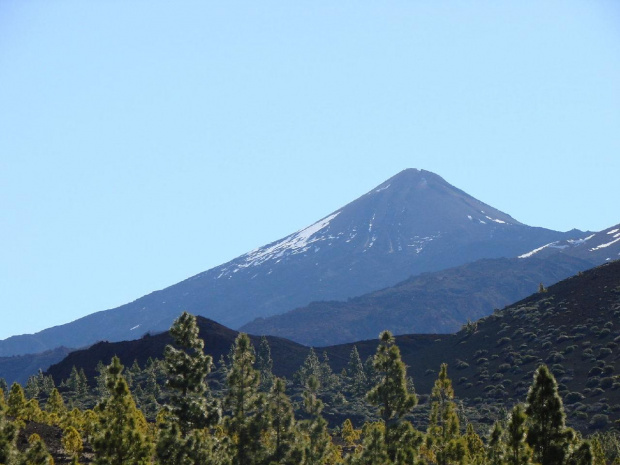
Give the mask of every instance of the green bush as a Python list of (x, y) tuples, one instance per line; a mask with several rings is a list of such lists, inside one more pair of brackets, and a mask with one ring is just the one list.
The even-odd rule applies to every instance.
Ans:
[(575, 404), (580, 401), (584, 399), (584, 397), (581, 393), (577, 392), (570, 392), (565, 396), (564, 401), (564, 403), (568, 405)]
[(609, 422), (609, 418), (608, 415), (602, 414), (596, 414), (592, 416), (592, 417), (589, 424), (590, 428), (595, 429), (599, 429), (603, 428), (607, 426)]

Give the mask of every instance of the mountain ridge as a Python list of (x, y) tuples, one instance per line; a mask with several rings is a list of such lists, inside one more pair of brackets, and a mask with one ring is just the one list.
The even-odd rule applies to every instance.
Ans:
[(566, 233), (523, 225), (512, 217), (472, 197), (435, 174), (424, 170), (409, 169), (397, 174), (360, 197), (305, 228), (223, 264), (119, 307), (90, 314), (73, 322), (47, 329), (32, 335), (13, 336), (0, 342), (0, 356), (39, 352), (59, 346), (82, 347), (100, 340), (118, 341), (138, 338), (146, 332), (165, 331), (182, 310), (213, 319), (236, 329), (257, 317), (268, 317), (320, 300), (344, 299), (380, 289), (422, 272), (435, 271), (467, 263), (479, 259), (517, 256), (550, 242), (584, 237), (578, 230)]

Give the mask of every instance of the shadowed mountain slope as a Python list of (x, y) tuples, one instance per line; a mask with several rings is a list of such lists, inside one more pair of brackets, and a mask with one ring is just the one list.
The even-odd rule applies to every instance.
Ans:
[(527, 259), (485, 259), (439, 272), (421, 274), (391, 287), (346, 301), (315, 302), (306, 307), (264, 319), (257, 319), (240, 329), (253, 334), (269, 334), (287, 338), (308, 345), (329, 345), (373, 338), (383, 329), (388, 329), (395, 334), (420, 333), (454, 333), (469, 320), (475, 320), (492, 313), (494, 309), (503, 307), (529, 295), (538, 288), (539, 283), (552, 284), (591, 267), (588, 261), (562, 255), (557, 255), (544, 259), (531, 258)]

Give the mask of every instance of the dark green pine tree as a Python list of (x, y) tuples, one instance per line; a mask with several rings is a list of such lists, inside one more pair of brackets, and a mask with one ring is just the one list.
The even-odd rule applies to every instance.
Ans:
[(431, 412), (426, 443), (427, 449), (432, 451), (435, 456), (437, 465), (459, 464), (463, 463), (467, 454), (467, 445), (460, 434), (459, 421), (454, 400), (454, 391), (447, 373), (447, 364), (441, 364), (440, 372), (431, 393)]
[(228, 388), (224, 401), (225, 407), (231, 412), (231, 416), (226, 418), (225, 423), (229, 436), (233, 438), (233, 465), (247, 465), (262, 464), (268, 455), (268, 449), (264, 439), (270, 423), (269, 414), (264, 394), (259, 392), (260, 374), (254, 367), (255, 359), (255, 351), (247, 334), (240, 333), (236, 339), (234, 344), (232, 364), (229, 371), (227, 380)]
[(532, 462), (532, 451), (526, 441), (526, 436), (527, 432), (526, 427), (527, 417), (522, 405), (518, 404), (513, 409), (507, 426), (506, 435), (506, 453), (505, 457), (507, 465), (530, 465)]
[(271, 427), (274, 438), (275, 446), (268, 461), (279, 464), (296, 465), (302, 463), (303, 459), (303, 449), (299, 447), (300, 441), (294, 418), (294, 414), (290, 399), (286, 394), (286, 384), (284, 380), (280, 378), (274, 378), (273, 385), (268, 397), (268, 402), (271, 421)]
[(123, 366), (116, 355), (108, 367), (107, 387), (110, 393), (109, 397), (101, 401), (96, 408), (98, 419), (98, 427), (92, 444), (95, 454), (94, 464), (99, 465), (121, 465), (130, 464), (135, 465), (150, 464), (151, 452), (150, 447), (145, 437), (146, 421), (141, 413), (136, 407), (126, 382), (122, 375)]
[(563, 465), (568, 455), (570, 445), (574, 438), (574, 432), (565, 426), (565, 415), (561, 398), (558, 393), (557, 384), (552, 374), (545, 365), (541, 365), (535, 372), (533, 383), (528, 393), (525, 412), (528, 417), (528, 423), (527, 442), (532, 448), (535, 462), (547, 465)]
[(4, 410), (0, 404), (0, 464), (6, 464), (10, 462), (15, 454), (15, 441), (17, 436), (18, 430), (14, 423), (10, 421), (6, 418)]
[(504, 465), (506, 452), (503, 439), (504, 435), (504, 431), (500, 422), (496, 421), (490, 433), (487, 446), (487, 465)]
[(306, 436), (305, 445), (305, 463), (309, 465), (324, 463), (330, 451), (331, 439), (328, 433), (326, 420), (321, 415), (324, 406), (322, 401), (316, 397), (320, 386), (318, 379), (314, 376), (310, 376), (307, 382), (306, 389), (303, 394), (304, 400), (304, 407), (306, 412), (310, 418), (302, 422), (302, 428)]
[(110, 394), (107, 388), (107, 368), (101, 360), (97, 364), (96, 369), (98, 374), (95, 379), (96, 383), (95, 392), (99, 399), (107, 398)]
[(317, 355), (312, 346), (303, 364), (300, 368), (294, 375), (294, 380), (298, 383), (303, 387), (306, 386), (310, 377), (313, 376), (319, 381), (321, 377), (321, 364)]
[(349, 361), (347, 367), (347, 389), (353, 396), (361, 396), (365, 394), (367, 389), (367, 379), (363, 364), (356, 346), (354, 345), (349, 357)]
[(206, 377), (211, 370), (212, 358), (203, 352), (204, 342), (199, 337), (199, 330), (194, 316), (185, 311), (172, 325), (170, 332), (176, 346), (167, 345), (164, 352), (164, 365), (167, 376), (166, 388), (170, 393), (169, 399), (165, 406), (167, 414), (160, 428), (156, 450), (159, 461), (168, 465), (178, 465), (197, 462), (198, 457), (209, 456), (214, 446), (210, 441), (202, 441), (203, 437), (197, 431), (214, 426), (220, 419), (220, 410), (214, 400), (208, 401), (205, 395), (207, 391)]
[(178, 424), (183, 436), (192, 430), (212, 426), (219, 421), (220, 412), (214, 403), (209, 404), (205, 396), (207, 390), (206, 377), (210, 373), (212, 362), (212, 357), (203, 353), (204, 343), (199, 337), (199, 330), (194, 316), (185, 311), (172, 325), (169, 331), (178, 349), (171, 345), (166, 346), (164, 353), (167, 378), (166, 386), (171, 393), (167, 408), (171, 414), (171, 418)]
[(39, 383), (39, 376), (33, 375), (28, 378), (24, 391), (27, 399), (33, 399), (38, 398), (41, 391), (41, 387)]
[(363, 429), (363, 439), (361, 448), (353, 455), (348, 457), (346, 461), (347, 465), (388, 465), (392, 463), (389, 458), (385, 446), (385, 423), (366, 423)]
[(584, 441), (577, 445), (570, 455), (568, 460), (567, 465), (594, 465), (595, 461), (595, 455), (593, 451), (592, 444), (588, 441)]
[[(392, 461), (396, 459), (396, 454), (399, 448), (405, 447), (406, 441), (400, 436), (401, 429), (400, 424), (404, 415), (410, 412), (417, 403), (416, 396), (408, 391), (405, 365), (402, 361), (399, 348), (395, 345), (395, 341), (390, 331), (383, 331), (380, 336), (380, 342), (374, 360), (374, 368), (379, 378), (379, 382), (371, 389), (367, 396), (368, 401), (379, 408), (379, 414), (386, 426), (385, 437), (385, 443), (388, 455)], [(406, 432), (411, 428), (405, 427)]]
[(260, 376), (260, 383), (259, 387), (261, 392), (268, 392), (271, 390), (274, 380), (274, 376), (272, 371), (273, 367), (273, 361), (271, 357), (271, 352), (268, 340), (265, 336), (262, 336), (260, 342), (256, 355), (256, 368), (259, 372)]

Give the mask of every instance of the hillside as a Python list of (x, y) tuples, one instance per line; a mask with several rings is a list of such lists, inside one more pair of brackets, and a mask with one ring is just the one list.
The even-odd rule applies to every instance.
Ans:
[(415, 353), (415, 357), (404, 356), (419, 392), (429, 392), (435, 375), (428, 370), (437, 370), (442, 361), (448, 361), (457, 396), (477, 404), (496, 402), (510, 404), (523, 399), (531, 382), (533, 372), (540, 363), (546, 363), (558, 379), (570, 421), (584, 429), (590, 425), (594, 415), (605, 415), (609, 423), (620, 420), (620, 353), (617, 349), (620, 342), (620, 261), (614, 261), (553, 285), (545, 293), (538, 293), (480, 320), (476, 324)]
[(387, 287), (419, 273), (442, 270), (484, 258), (514, 257), (555, 241), (581, 239), (586, 234), (576, 230), (565, 233), (524, 225), (506, 214), (476, 199), (450, 184), (436, 174), (422, 170), (411, 169), (401, 172), (352, 202), (305, 228), (226, 263), (115, 309), (94, 313), (73, 322), (29, 335), (14, 336), (0, 342), (0, 356), (40, 352), (60, 346), (83, 347), (100, 340), (117, 341), (135, 339), (146, 333), (166, 330), (183, 310), (207, 317), (235, 329), (257, 318), (279, 314), (315, 301), (342, 300)]
[[(620, 354), (617, 349), (620, 339), (620, 261), (614, 261), (571, 277), (477, 321), (452, 335), (400, 335), (396, 339), (417, 392), (424, 397), (430, 393), (440, 364), (446, 362), (458, 397), (467, 404), (483, 412), (492, 407), (507, 406), (522, 401), (532, 380), (532, 373), (540, 363), (547, 363), (558, 380), (571, 424), (585, 431), (589, 428), (607, 427), (620, 418)], [(57, 384), (68, 377), (72, 366), (83, 368), (89, 377), (93, 377), (98, 360), (106, 362), (116, 353), (127, 366), (137, 359), (142, 365), (149, 357), (161, 358), (165, 344), (171, 340), (166, 333), (120, 343), (100, 343), (86, 350), (74, 352), (60, 363), (49, 368)], [(306, 347), (281, 338), (268, 337), (276, 374), (290, 378), (301, 365), (310, 350)], [(237, 333), (209, 320), (199, 318), (200, 335), (205, 339), (205, 352), (212, 354), (215, 360), (227, 353)], [(356, 346), (363, 361), (376, 352), (377, 338), (367, 340), (321, 348), (319, 352), (326, 351), (335, 374), (347, 366), (351, 349)], [(258, 346), (259, 338), (252, 336), (253, 343)], [(592, 425), (592, 421), (605, 423)]]
[[(546, 259), (530, 258), (525, 260), (516, 258), (486, 259), (446, 270), (418, 275), (391, 287), (345, 301), (314, 302), (307, 306), (279, 315), (254, 321), (243, 326), (240, 330), (255, 334), (269, 334), (287, 338), (306, 345), (323, 346), (374, 338), (382, 329), (389, 329), (393, 334), (428, 333), (454, 333), (469, 320), (475, 320), (492, 313), (494, 309), (503, 307), (529, 295), (538, 288), (539, 283), (552, 284), (591, 267), (589, 262), (568, 256), (557, 254)], [(333, 331), (334, 326), (340, 330)]]

